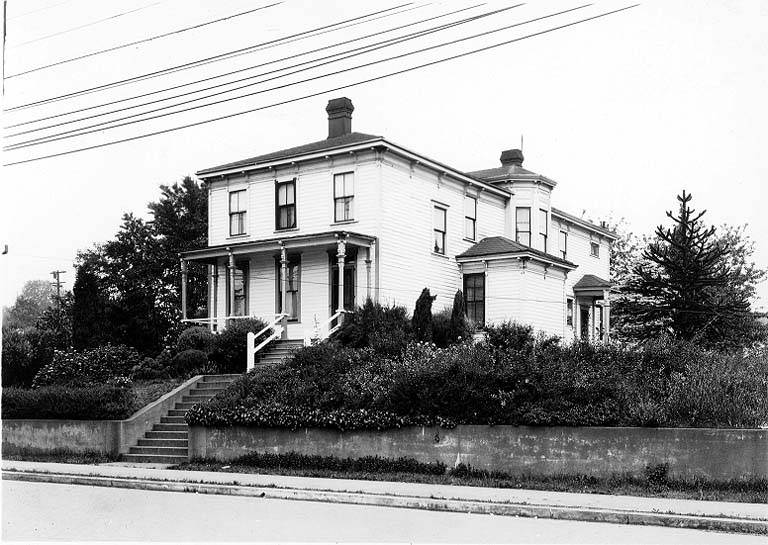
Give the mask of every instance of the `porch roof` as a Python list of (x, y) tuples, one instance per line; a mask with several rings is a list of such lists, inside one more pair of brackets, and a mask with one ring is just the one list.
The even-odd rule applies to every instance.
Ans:
[(181, 253), (181, 258), (190, 261), (213, 262), (216, 258), (227, 256), (231, 253), (237, 255), (262, 252), (279, 251), (283, 246), (287, 249), (293, 249), (301, 247), (320, 246), (336, 243), (339, 239), (343, 239), (349, 244), (364, 246), (369, 246), (375, 241), (375, 237), (368, 235), (346, 231), (329, 231), (326, 232), (277, 237), (273, 238), (217, 245)]
[(595, 275), (589, 274), (585, 274), (573, 287), (574, 292), (579, 291), (602, 290), (611, 288), (612, 284), (608, 281), (601, 278)]
[(567, 269), (573, 269), (578, 268), (576, 264), (536, 249), (524, 245), (502, 236), (496, 236), (494, 237), (486, 237), (474, 245), (464, 252), (456, 256), (457, 261), (464, 262), (471, 261), (475, 261), (491, 257), (495, 258), (510, 257), (525, 257), (534, 259), (548, 263), (555, 264)]

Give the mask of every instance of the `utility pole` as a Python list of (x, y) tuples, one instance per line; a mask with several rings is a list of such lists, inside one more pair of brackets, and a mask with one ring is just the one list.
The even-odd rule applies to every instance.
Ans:
[(60, 275), (67, 272), (64, 270), (56, 270), (51, 272), (52, 276), (56, 280), (50, 284), (56, 287), (57, 294), (56, 295), (56, 303), (57, 315), (60, 311), (61, 293), (61, 286), (66, 282), (60, 281)]

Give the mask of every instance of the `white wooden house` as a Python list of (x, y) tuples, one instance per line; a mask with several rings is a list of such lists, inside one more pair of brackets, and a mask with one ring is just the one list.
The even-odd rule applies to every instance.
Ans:
[(231, 317), (256, 316), (282, 323), (282, 338), (305, 339), (321, 334), (337, 321), (341, 309), (351, 309), (369, 298), (384, 303), (397, 303), (411, 309), (424, 286), (437, 296), (433, 309), (449, 306), (457, 289), (464, 289), (469, 317), (480, 325), (512, 319), (567, 339), (576, 337), (607, 338), (609, 329), (609, 251), (616, 234), (551, 206), (556, 181), (524, 169), (521, 150), (502, 151), (499, 167), (465, 173), (378, 136), (351, 131), (352, 101), (343, 97), (327, 103), (329, 130), (327, 139), (198, 171), (209, 190), (209, 246), (182, 254), (182, 271), (191, 262), (207, 264), (210, 276), (209, 318), (203, 321), (221, 329)]

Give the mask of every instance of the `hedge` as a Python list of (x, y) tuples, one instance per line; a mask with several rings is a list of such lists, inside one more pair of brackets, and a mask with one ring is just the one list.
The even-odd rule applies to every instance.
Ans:
[(135, 393), (128, 387), (105, 384), (91, 386), (86, 388), (65, 386), (51, 386), (32, 389), (24, 389), (12, 387), (2, 389), (2, 411), (4, 419), (21, 419), (25, 418), (46, 419), (108, 420), (128, 418), (135, 410)]

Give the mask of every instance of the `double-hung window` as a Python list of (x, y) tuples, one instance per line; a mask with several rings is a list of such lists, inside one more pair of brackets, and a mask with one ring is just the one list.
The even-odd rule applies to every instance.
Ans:
[(353, 173), (349, 172), (334, 175), (334, 221), (337, 222), (349, 221), (354, 219), (354, 211), (353, 206), (354, 196)]
[(246, 190), (239, 190), (229, 192), (229, 202), (230, 236), (242, 235), (246, 233), (246, 211), (247, 207)]
[(475, 241), (476, 237), (476, 229), (477, 207), (477, 200), (475, 197), (465, 196), (464, 204), (465, 206), (465, 238)]
[(444, 255), (446, 252), (446, 239), (447, 223), (446, 221), (447, 213), (446, 209), (435, 205), (433, 215), (433, 223), (434, 239), (433, 252)]
[(516, 241), (527, 246), (531, 245), (531, 207), (516, 207)]
[(296, 228), (296, 181), (294, 180), (276, 183), (276, 230)]
[(463, 284), (466, 308), (466, 314), (468, 319), (475, 324), (480, 326), (484, 325), (485, 317), (485, 276), (482, 272), (478, 274), (466, 274), (463, 278)]
[(567, 259), (567, 242), (568, 232), (560, 230), (559, 233), (559, 249), (562, 259)]
[(539, 232), (541, 251), (542, 249), (545, 253), (547, 250), (548, 224), (548, 214), (546, 209), (540, 209), (539, 218)]
[(591, 242), (590, 245), (590, 255), (594, 257), (599, 257), (600, 244), (599, 246), (599, 244), (595, 242)]

